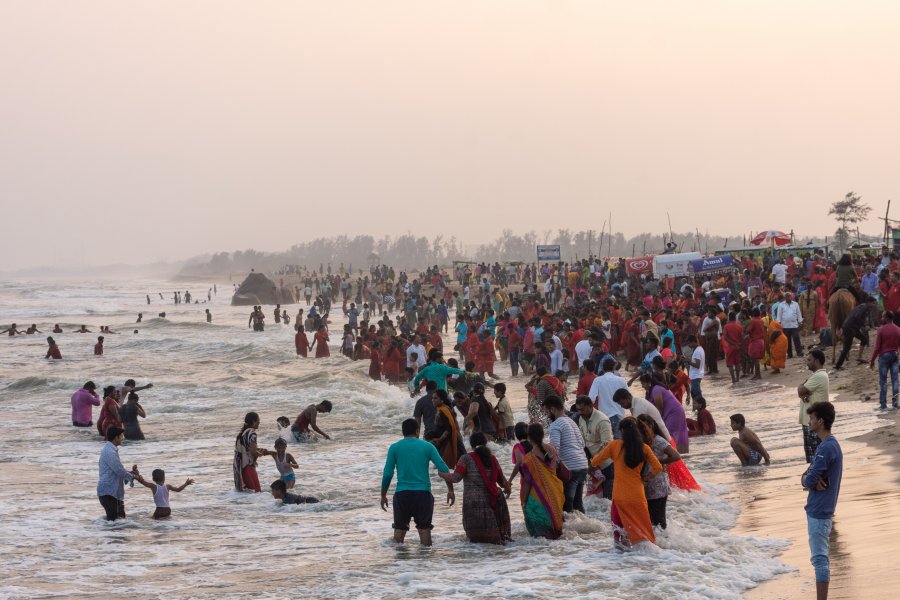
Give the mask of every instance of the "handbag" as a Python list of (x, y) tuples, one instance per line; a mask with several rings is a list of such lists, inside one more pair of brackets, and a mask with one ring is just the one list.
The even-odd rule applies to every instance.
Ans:
[(563, 483), (568, 482), (571, 477), (570, 471), (564, 464), (560, 458), (557, 463), (556, 474), (557, 476)]

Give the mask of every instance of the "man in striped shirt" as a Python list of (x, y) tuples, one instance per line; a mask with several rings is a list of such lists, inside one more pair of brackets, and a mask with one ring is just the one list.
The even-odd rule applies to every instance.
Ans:
[(563, 463), (570, 471), (570, 479), (564, 482), (565, 503), (564, 510), (569, 513), (576, 509), (584, 514), (583, 497), (583, 491), (588, 469), (588, 464), (584, 449), (584, 440), (578, 426), (566, 413), (561, 399), (553, 394), (543, 399), (542, 407), (552, 421), (547, 430), (550, 443), (556, 448)]

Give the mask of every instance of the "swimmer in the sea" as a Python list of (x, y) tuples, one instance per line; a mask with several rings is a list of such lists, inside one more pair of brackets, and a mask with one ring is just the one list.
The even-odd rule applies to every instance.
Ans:
[(60, 359), (62, 358), (60, 350), (55, 341), (52, 337), (48, 336), (47, 338), (48, 346), (48, 350), (44, 358), (51, 359)]
[(301, 442), (309, 442), (317, 440), (313, 430), (321, 435), (326, 439), (331, 439), (331, 437), (319, 428), (316, 421), (318, 413), (330, 413), (332, 409), (332, 404), (329, 400), (324, 400), (318, 404), (311, 404), (299, 414), (291, 429), (293, 435), (296, 441)]
[(283, 480), (280, 479), (273, 482), (270, 486), (270, 490), (273, 497), (277, 500), (282, 500), (282, 504), (295, 504), (318, 503), (318, 499), (314, 497), (295, 494), (287, 491), (287, 486)]
[(1, 332), (0, 331), (0, 335), (7, 332), (10, 337), (14, 336), (18, 334), (22, 334), (26, 333), (18, 330), (17, 331), (17, 326), (14, 322), (9, 328)]
[(76, 333), (90, 333), (91, 331), (87, 329), (85, 325), (81, 325), (81, 327), (80, 328), (75, 330)]

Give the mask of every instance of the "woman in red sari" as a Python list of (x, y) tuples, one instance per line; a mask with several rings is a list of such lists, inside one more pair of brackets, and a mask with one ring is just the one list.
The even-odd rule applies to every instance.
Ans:
[(751, 380), (757, 380), (761, 378), (759, 361), (765, 356), (766, 346), (765, 340), (766, 334), (766, 329), (760, 316), (760, 310), (755, 306), (751, 311), (751, 320), (747, 328), (747, 353), (753, 365), (754, 374)]
[(490, 335), (484, 334), (480, 334), (476, 337), (477, 343), (474, 354), (476, 365), (475, 372), (479, 373), (483, 378), (486, 372), (491, 378), (497, 378), (493, 372), (493, 368), (496, 357), (494, 349), (494, 340)]
[(295, 344), (296, 354), (305, 358), (308, 357), (309, 342), (303, 327), (302, 323), (297, 323), (298, 329), (295, 335)]
[(326, 327), (322, 324), (314, 336), (314, 340), (310, 348), (311, 350), (314, 346), (316, 351), (315, 356), (317, 358), (326, 357), (330, 357), (330, 351), (327, 343), (329, 339), (328, 333)]
[(382, 371), (385, 379), (390, 383), (394, 384), (398, 384), (402, 381), (403, 365), (405, 365), (405, 358), (399, 349), (396, 341), (391, 340), (386, 351), (383, 363), (383, 367)]
[(634, 319), (632, 314), (629, 311), (624, 329), (624, 345), (626, 360), (626, 368), (632, 365), (640, 365), (642, 357), (641, 354), (640, 331), (640, 323)]
[(371, 347), (369, 372), (368, 372), (370, 379), (377, 381), (381, 381), (381, 362), (380, 343), (377, 341), (373, 341)]

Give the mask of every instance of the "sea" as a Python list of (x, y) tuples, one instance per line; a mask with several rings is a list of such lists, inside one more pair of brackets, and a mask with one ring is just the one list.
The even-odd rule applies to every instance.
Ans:
[[(529, 539), (519, 510), (517, 484), (510, 500), (514, 542), (502, 547), (470, 544), (461, 527), (461, 488), (455, 506), (446, 506), (443, 481), (431, 476), (436, 498), (433, 548), (419, 547), (413, 531), (404, 546), (392, 543), (391, 516), (379, 508), (379, 487), (387, 447), (401, 437), (400, 422), (412, 414), (414, 401), (407, 390), (367, 379), (368, 361), (353, 362), (338, 354), (339, 335), (332, 336), (330, 359), (305, 359), (295, 356), (292, 325), (274, 324), (269, 306), (265, 332), (248, 329), (249, 307), (230, 307), (232, 282), (226, 281), (125, 280), (84, 282), (8, 281), (0, 282), (0, 324), (36, 325), (44, 334), (0, 338), (0, 403), (5, 428), (0, 441), (0, 598), (224, 598), (550, 598), (735, 599), (758, 584), (793, 570), (778, 557), (789, 543), (774, 530), (763, 536), (739, 535), (734, 529), (742, 509), (758, 493), (796, 485), (805, 467), (794, 391), (772, 383), (728, 385), (727, 377), (705, 381), (705, 393), (719, 429), (716, 436), (693, 438), (686, 462), (703, 487), (703, 492), (674, 492), (668, 502), (668, 529), (657, 533), (657, 542), (625, 554), (613, 547), (608, 500), (587, 498), (586, 514), (568, 517), (562, 540)], [(72, 428), (69, 396), (90, 379), (99, 386), (122, 385), (129, 377), (154, 387), (139, 394), (148, 416), (141, 422), (146, 441), (124, 443), (118, 451), (124, 465), (138, 464), (143, 474), (164, 468), (168, 483), (179, 485), (190, 476), (196, 484), (171, 495), (172, 519), (154, 521), (152, 493), (138, 484), (126, 490), (126, 519), (108, 524), (95, 494), (101, 443), (95, 429)], [(280, 433), (275, 419), (283, 415), (293, 420), (305, 406), (325, 399), (335, 407), (318, 422), (334, 439), (287, 446), (299, 463), (297, 491), (320, 498), (320, 504), (283, 507), (265, 491), (278, 474), (272, 458), (259, 459), (263, 494), (234, 492), (232, 470), (234, 441), (247, 411), (260, 414), (259, 445), (270, 449)], [(742, 412), (773, 455), (773, 467), (740, 468), (729, 446), (729, 414)], [(525, 421), (524, 378), (511, 378), (508, 365), (498, 363), (497, 374), (507, 383), (518, 418)], [(874, 428), (872, 410), (858, 410), (840, 422), (844, 437)], [(64, 359), (45, 361), (46, 336), (56, 323), (66, 332), (54, 335)], [(109, 325), (103, 357), (92, 355), (100, 325)], [(199, 304), (173, 304), (175, 290), (190, 291)], [(510, 446), (491, 445), (509, 474)], [(339, 304), (332, 309), (333, 332), (345, 321)], [(84, 323), (92, 334), (71, 333)], [(293, 319), (300, 306), (285, 306)], [(204, 320), (207, 307), (213, 314), (212, 324)], [(214, 283), (218, 292), (205, 302)]]

